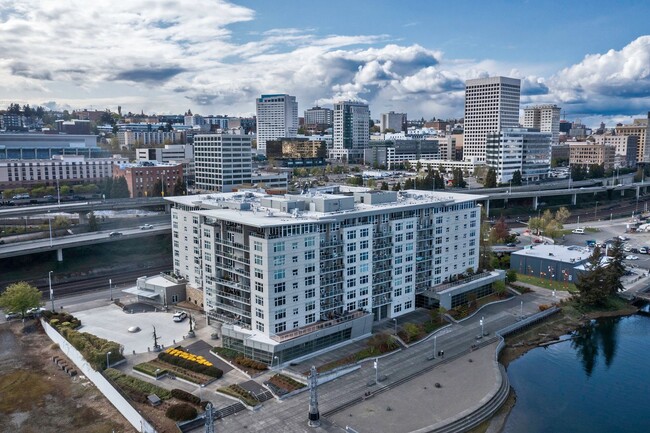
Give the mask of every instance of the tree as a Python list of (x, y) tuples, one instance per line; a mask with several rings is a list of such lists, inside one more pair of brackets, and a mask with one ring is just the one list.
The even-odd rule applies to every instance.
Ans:
[(389, 187), (387, 182), (382, 182), (380, 189), (385, 191), (389, 190)]
[(408, 171), (411, 171), (412, 167), (412, 163), (411, 165), (410, 161), (407, 160), (403, 162), (404, 169)]
[(482, 270), (493, 270), (492, 257), (493, 256), (490, 236), (490, 225), (487, 219), (487, 215), (484, 207), (481, 212), (481, 220), (479, 244), (479, 262), (478, 267)]
[(510, 230), (503, 216), (501, 216), (494, 225), (491, 230), (491, 237), (496, 243), (500, 243), (504, 242), (510, 234)]
[(521, 186), (522, 184), (522, 175), (520, 170), (516, 170), (513, 174), (511, 182), (512, 187), (513, 186)]
[(0, 297), (0, 305), (6, 312), (20, 312), (22, 317), (24, 317), (26, 311), (32, 308), (36, 308), (40, 305), (42, 293), (35, 287), (23, 281), (9, 285), (5, 291)]
[(180, 179), (179, 177), (174, 185), (172, 194), (173, 196), (177, 196), (186, 195), (187, 192), (185, 183), (183, 182), (181, 178)]
[(163, 184), (162, 180), (158, 179), (154, 184), (151, 191), (149, 195), (151, 197), (159, 197), (163, 196)]
[(422, 167), (422, 163), (418, 160), (416, 164), (416, 171), (419, 173), (421, 171)]
[(493, 168), (489, 168), (485, 177), (484, 186), (486, 188), (493, 188), (497, 187), (497, 176), (496, 172)]
[(492, 286), (494, 293), (498, 295), (499, 297), (503, 297), (506, 293), (506, 286), (504, 281), (500, 280), (494, 282)]
[(465, 188), (467, 185), (466, 181), (464, 181), (463, 177), (463, 173), (461, 168), (455, 168), (453, 171), (453, 185), (456, 187), (461, 188)]
[(414, 183), (412, 179), (408, 178), (405, 181), (404, 186), (404, 190), (414, 189)]
[(601, 265), (602, 255), (600, 248), (597, 245), (585, 265), (585, 270), (578, 275), (576, 286), (579, 292), (579, 298), (582, 303), (586, 305), (597, 306), (601, 306), (605, 305), (609, 296), (609, 291), (607, 285), (606, 273), (605, 268)]
[(509, 269), (506, 273), (506, 282), (511, 283), (516, 282), (517, 280), (517, 274), (515, 270), (513, 269)]
[(397, 182), (393, 187), (393, 191), (400, 191), (402, 189), (401, 186), (400, 182)]
[(127, 182), (124, 176), (121, 176), (111, 182), (111, 192), (110, 197), (114, 199), (119, 198), (129, 198), (130, 195)]
[(92, 211), (88, 214), (88, 218), (89, 230), (90, 232), (94, 232), (99, 231), (99, 224), (95, 215)]
[(624, 275), (626, 271), (624, 263), (625, 254), (623, 250), (623, 242), (617, 237), (609, 251), (610, 260), (605, 269), (606, 288), (608, 289), (609, 295), (613, 295), (624, 289), (621, 279)]

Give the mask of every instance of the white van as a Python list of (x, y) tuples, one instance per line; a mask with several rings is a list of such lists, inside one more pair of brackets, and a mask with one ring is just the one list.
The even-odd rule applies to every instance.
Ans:
[(584, 228), (575, 228), (577, 229), (573, 229), (572, 232), (574, 234), (583, 234), (585, 233)]

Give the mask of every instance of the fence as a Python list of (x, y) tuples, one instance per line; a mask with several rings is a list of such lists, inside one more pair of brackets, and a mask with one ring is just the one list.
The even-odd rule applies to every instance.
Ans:
[(93, 369), (89, 363), (85, 360), (79, 351), (75, 348), (61, 335), (45, 321), (41, 320), (42, 325), (46, 333), (51, 340), (56, 343), (65, 354), (77, 367), (102, 393), (136, 430), (142, 433), (157, 433), (155, 429), (110, 383), (101, 373)]

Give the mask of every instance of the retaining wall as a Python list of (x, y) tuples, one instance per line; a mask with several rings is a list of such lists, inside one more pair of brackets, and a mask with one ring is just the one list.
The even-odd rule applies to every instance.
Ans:
[(104, 395), (138, 432), (145, 433), (157, 433), (155, 429), (111, 384), (101, 373), (93, 369), (89, 363), (85, 360), (79, 351), (70, 344), (67, 340), (45, 321), (41, 319), (41, 323), (46, 333), (51, 340), (56, 343), (65, 354), (76, 366)]

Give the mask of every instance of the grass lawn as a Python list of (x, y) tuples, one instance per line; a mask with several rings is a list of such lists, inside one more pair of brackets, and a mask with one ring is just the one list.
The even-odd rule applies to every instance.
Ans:
[(555, 280), (543, 279), (539, 277), (531, 276), (517, 273), (517, 282), (520, 282), (533, 285), (540, 287), (558, 291), (567, 291), (571, 293), (577, 293), (578, 291), (575, 284), (556, 281)]

